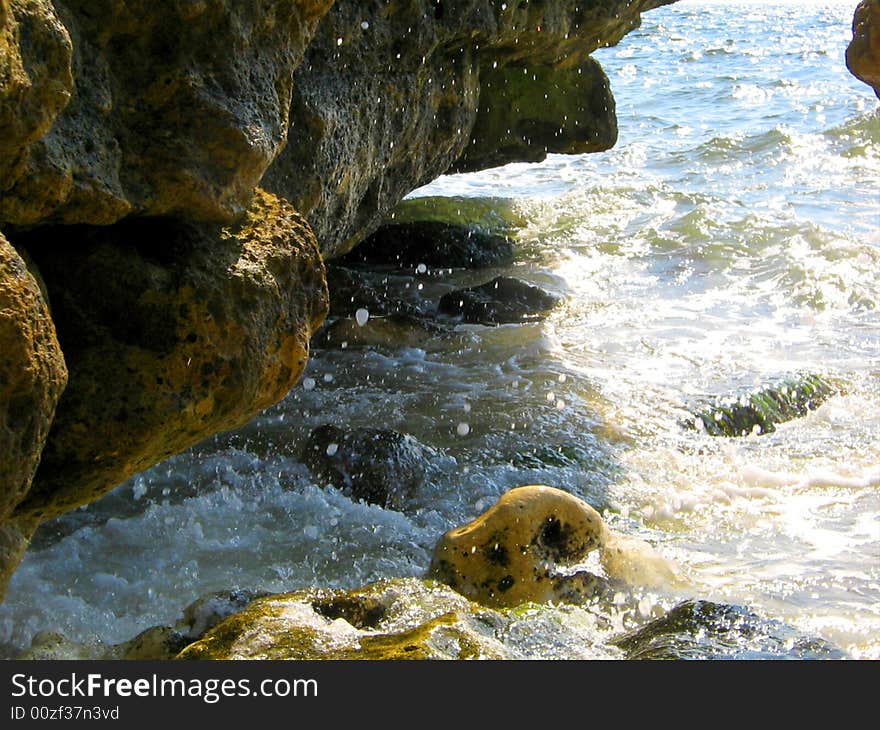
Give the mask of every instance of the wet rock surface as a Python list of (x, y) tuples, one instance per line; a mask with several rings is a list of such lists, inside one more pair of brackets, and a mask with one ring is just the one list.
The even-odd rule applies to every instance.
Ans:
[(302, 459), (318, 480), (329, 483), (353, 499), (394, 509), (401, 509), (422, 484), (433, 450), (423, 445), (411, 436), (388, 429), (361, 428), (347, 430), (328, 424), (313, 430), (303, 448)]
[(54, 319), (70, 370), (69, 384), (59, 405), (32, 489), (16, 511), (17, 517), (42, 520), (93, 500), (132, 475), (214, 433), (242, 425), (254, 415), (282, 398), (298, 380), (305, 366), (311, 334), (320, 326), (327, 311), (327, 293), (321, 260), (311, 231), (294, 209), (276, 197), (260, 191), (244, 219), (229, 227), (155, 220), (110, 227), (42, 229), (26, 239), (53, 295)]
[(551, 310), (561, 304), (561, 298), (541, 288), (511, 277), (500, 276), (484, 284), (450, 292), (441, 297), (438, 307), (439, 312), (459, 318), (468, 323), (492, 325), (518, 323), (540, 320), (547, 316)]
[(777, 424), (808, 415), (829, 398), (843, 392), (842, 386), (819, 375), (803, 374), (788, 377), (761, 389), (737, 398), (722, 399), (703, 408), (683, 424), (688, 429), (698, 428), (713, 436), (739, 437), (754, 434), (764, 434), (774, 432)]
[(406, 223), (384, 225), (341, 259), (339, 263), (376, 265), (383, 264), (400, 268), (415, 269), (420, 266), (441, 268), (484, 268), (492, 266), (506, 266), (513, 262), (513, 242), (509, 237), (484, 232), (468, 226), (436, 221), (415, 221)]

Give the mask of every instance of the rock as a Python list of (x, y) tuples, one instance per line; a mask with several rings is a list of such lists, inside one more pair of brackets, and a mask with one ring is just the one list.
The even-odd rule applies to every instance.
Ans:
[(22, 257), (0, 233), (0, 456), (0, 523), (5, 521), (30, 488), (61, 395), (67, 381), (67, 370), (45, 295)]
[(604, 74), (589, 54), (600, 46), (612, 45), (640, 23), (640, 13), (670, 0), (602, 0), (589, 4), (573, 0), (489, 2), (482, 0), (418, 0), (388, 3), (377, 13), (355, 0), (337, 0), (325, 17), (295, 76), (289, 142), (267, 172), (263, 185), (291, 200), (313, 226), (326, 259), (342, 256), (379, 227), (391, 209), (410, 192), (451, 169), (470, 170), (510, 162), (542, 159), (547, 153), (598, 150), (613, 144), (616, 134), (615, 110)]
[(585, 502), (562, 490), (540, 485), (531, 485), (512, 489), (504, 494), (493, 507), (470, 523), (447, 532), (436, 545), (429, 572), (430, 576), (450, 586), (471, 600), (490, 606), (515, 606), (525, 602), (579, 601), (596, 595), (605, 586), (600, 578), (585, 571), (574, 573), (565, 569), (584, 560), (590, 552), (605, 545), (609, 533), (599, 513)]
[(873, 88), (876, 94), (880, 99), (880, 0), (861, 0), (855, 8), (852, 27), (853, 37), (846, 50), (846, 65), (853, 75)]
[(423, 319), (396, 315), (372, 317), (363, 325), (358, 324), (354, 317), (341, 318), (327, 324), (312, 340), (312, 347), (329, 348), (380, 348), (398, 351), (402, 348), (422, 348), (433, 338), (447, 330), (442, 327)]
[(513, 241), (506, 236), (494, 235), (467, 226), (435, 221), (418, 221), (416, 222), (384, 225), (341, 259), (341, 263), (374, 265), (383, 264), (403, 268), (414, 269), (421, 265), (434, 268), (484, 268), (492, 266), (507, 266), (513, 262)]
[(53, 4), (47, 0), (0, 0), (0, 131), (0, 201), (9, 188), (24, 173), (30, 147), (48, 131), (59, 114), (69, 102), (74, 86), (72, 71), (72, 43), (67, 30), (59, 19)]
[(415, 306), (393, 295), (390, 291), (388, 278), (368, 277), (365, 272), (359, 272), (346, 267), (332, 264), (327, 267), (327, 278), (330, 295), (330, 317), (353, 317), (358, 309), (366, 309), (372, 316), (398, 315), (416, 320), (423, 317), (423, 313)]
[(766, 619), (743, 607), (700, 600), (690, 600), (677, 605), (665, 615), (615, 639), (612, 643), (625, 651), (628, 659), (669, 659), (673, 660), (694, 659), (843, 659), (847, 657), (840, 649), (823, 640), (806, 636), (780, 622)]
[(22, 520), (10, 519), (0, 525), (0, 602), (5, 598), (6, 590), (9, 580), (21, 561), (37, 527), (37, 522), (33, 520)]
[(353, 499), (400, 510), (422, 484), (428, 461), (434, 452), (410, 436), (388, 429), (364, 428), (345, 430), (329, 424), (313, 429), (303, 449), (302, 459), (318, 480), (332, 485)]
[(500, 276), (479, 286), (452, 291), (442, 296), (438, 308), (440, 312), (453, 316), (461, 317), (464, 322), (491, 325), (535, 321), (546, 317), (550, 310), (559, 305), (562, 299), (538, 287), (514, 278)]
[(40, 229), (25, 238), (53, 296), (57, 331), (70, 368), (69, 385), (60, 402), (33, 486), (14, 514), (21, 518), (43, 520), (94, 500), (130, 476), (215, 433), (237, 427), (285, 396), (300, 377), (307, 359), (310, 338), (326, 316), (328, 298), (322, 262), (311, 229), (285, 201), (259, 191), (247, 215), (228, 229), (215, 224), (187, 224), (166, 220), (134, 220), (106, 228)]
[(483, 69), (481, 74), (480, 105), (470, 143), (461, 156), (451, 167), (450, 172), (469, 172), (502, 165), (511, 161), (542, 162), (549, 152), (579, 154), (606, 151), (615, 145), (618, 134), (614, 100), (608, 79), (598, 62), (590, 57), (572, 66), (563, 68), (510, 66), (493, 70)]
[[(164, 215), (229, 222), (244, 212), (262, 175), (286, 142), (294, 71), (331, 0), (257, 0), (246, 3), (217, 0), (153, 2), (149, 0), (71, 0), (53, 3), (42, 0), (1, 0), (6, 21), (0, 47), (0, 70), (12, 68), (11, 82), (0, 72), (0, 97), (12, 100), (13, 137), (0, 143), (0, 168), (15, 172), (2, 183), (0, 221), (21, 224), (53, 222), (109, 225), (129, 214)], [(0, 127), (4, 128), (6, 104), (2, 105)]]
[(839, 385), (821, 376), (806, 374), (790, 376), (764, 388), (741, 397), (724, 399), (700, 409), (692, 418), (683, 422), (685, 428), (703, 428), (709, 435), (734, 437), (752, 434), (765, 434), (775, 431), (776, 424), (805, 416), (832, 396), (843, 392)]
[(313, 589), (259, 599), (242, 612), (230, 617), (211, 630), (201, 639), (185, 648), (176, 658), (196, 660), (273, 659), (298, 660), (340, 659), (387, 660), (416, 659), (506, 659), (509, 654), (496, 636), (495, 624), (504, 620), (471, 603), (446, 587), (412, 578), (405, 578), (379, 582), (353, 591)]

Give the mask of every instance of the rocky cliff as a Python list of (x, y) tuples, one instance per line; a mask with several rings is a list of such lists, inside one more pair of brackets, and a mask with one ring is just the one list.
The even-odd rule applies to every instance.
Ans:
[(852, 74), (873, 88), (876, 94), (880, 99), (880, 0), (861, 0), (855, 9), (852, 28), (853, 37), (846, 51), (846, 64)]
[(342, 255), (367, 236), (408, 192), (448, 171), (471, 171), (512, 161), (540, 161), (548, 152), (577, 153), (607, 149), (617, 141), (614, 103), (606, 76), (589, 54), (599, 46), (615, 43), (640, 23), (640, 13), (672, 0), (336, 0), (0, 0), (0, 450), (0, 591), (19, 560), (36, 525), (54, 515), (92, 501), (130, 476), (216, 432), (236, 427), (284, 396), (300, 377), (308, 356), (310, 338), (327, 314), (328, 298), (323, 259)]

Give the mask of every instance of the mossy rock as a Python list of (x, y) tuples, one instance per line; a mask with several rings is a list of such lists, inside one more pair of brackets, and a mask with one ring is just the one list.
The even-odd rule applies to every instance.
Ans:
[(504, 621), (500, 615), (485, 616), (487, 610), (472, 603), (445, 586), (412, 577), (378, 582), (356, 590), (311, 589), (259, 599), (213, 628), (203, 637), (180, 652), (178, 659), (288, 659), (292, 660), (347, 659), (393, 660), (410, 659), (504, 659), (510, 655), (495, 636), (496, 627)]
[(712, 403), (696, 412), (693, 417), (683, 422), (684, 427), (692, 429), (702, 427), (709, 435), (733, 437), (774, 432), (777, 424), (805, 416), (832, 396), (844, 392), (840, 385), (819, 375), (806, 374), (790, 376), (761, 389), (737, 398), (728, 398)]
[(499, 276), (482, 285), (453, 291), (441, 296), (438, 308), (441, 313), (455, 317), (460, 317), (466, 323), (493, 325), (538, 321), (544, 318), (562, 302), (561, 298), (541, 288), (511, 277)]

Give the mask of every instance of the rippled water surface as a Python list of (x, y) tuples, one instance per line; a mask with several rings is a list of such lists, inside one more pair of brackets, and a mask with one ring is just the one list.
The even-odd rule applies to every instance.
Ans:
[[(615, 150), (441, 179), (413, 195), (423, 213), (508, 226), (517, 240), (517, 261), (505, 271), (565, 296), (566, 304), (541, 324), (461, 327), (412, 346), (315, 350), (305, 380), (285, 400), (236, 434), (220, 436), (133, 479), (99, 503), (60, 518), (42, 531), (15, 577), (0, 615), (0, 638), (10, 652), (28, 645), (34, 632), (51, 627), (77, 639), (126, 640), (148, 626), (175, 621), (184, 605), (208, 591), (240, 587), (290, 590), (308, 585), (356, 586), (382, 577), (422, 574), (439, 534), (479, 513), (510, 487), (533, 482), (564, 487), (593, 503), (616, 530), (640, 537), (680, 568), (686, 584), (639, 592), (638, 607), (611, 611), (612, 625), (621, 629), (687, 596), (741, 604), (836, 644), (853, 658), (880, 658), (880, 119), (874, 93), (847, 73), (844, 62), (854, 3), (772, 4), (688, 1), (645, 14), (643, 26), (614, 48), (597, 51), (617, 98), (620, 136)], [(297, 456), (308, 431), (325, 422), (397, 428), (436, 448), (426, 488), (403, 513), (357, 503), (315, 484)], [(768, 435), (718, 440), (679, 426), (688, 408), (718, 396), (743, 393), (781, 375), (805, 371), (838, 378), (847, 392)], [(547, 609), (508, 638), (524, 656), (608, 656), (585, 612), (569, 607)], [(389, 277), (399, 294), (425, 306), (455, 286), (485, 281), (500, 272), (428, 272)]]

